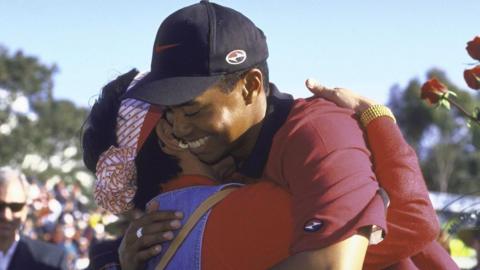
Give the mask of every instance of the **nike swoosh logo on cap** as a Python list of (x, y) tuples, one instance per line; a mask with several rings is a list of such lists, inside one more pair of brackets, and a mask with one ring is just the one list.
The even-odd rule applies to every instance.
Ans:
[(158, 53), (159, 53), (164, 50), (180, 45), (178, 42), (177, 44), (173, 44), (161, 45), (157, 45), (155, 48), (155, 52)]

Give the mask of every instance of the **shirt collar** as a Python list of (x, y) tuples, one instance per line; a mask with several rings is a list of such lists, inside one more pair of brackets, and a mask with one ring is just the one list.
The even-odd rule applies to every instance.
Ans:
[(10, 247), (7, 252), (7, 256), (12, 256), (15, 251), (17, 246), (20, 239), (20, 237), (17, 232), (15, 239), (11, 246)]
[(239, 166), (238, 172), (248, 177), (255, 178), (259, 178), (262, 176), (268, 157), (275, 133), (276, 133), (286, 120), (293, 104), (293, 97), (289, 94), (281, 93), (274, 84), (271, 83), (269, 87), (270, 92), (267, 98), (267, 111), (258, 137), (253, 150), (241, 166)]
[(3, 262), (7, 265), (4, 265), (8, 268), (10, 262), (16, 249), (17, 248), (20, 237), (17, 233), (13, 242), (6, 252), (7, 253), (3, 253), (1, 250), (0, 253), (5, 261)]

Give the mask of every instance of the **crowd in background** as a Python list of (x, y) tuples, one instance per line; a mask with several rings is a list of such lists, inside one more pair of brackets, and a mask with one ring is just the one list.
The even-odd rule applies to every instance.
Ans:
[(53, 179), (44, 183), (34, 179), (30, 179), (31, 185), (31, 203), (29, 204), (30, 210), (28, 217), (23, 229), (23, 234), (35, 239), (42, 240), (62, 247), (67, 251), (68, 257), (68, 264), (70, 269), (86, 269), (89, 263), (88, 254), (89, 247), (98, 241), (113, 237), (113, 235), (105, 230), (105, 225), (112, 224), (116, 221), (117, 217), (95, 207), (88, 207), (92, 203), (89, 198), (82, 193), (81, 188), (78, 184), (66, 185), (64, 181)]
[[(67, 184), (59, 178), (54, 178), (44, 182), (32, 178), (28, 180), (31, 184), (30, 194), (29, 214), (23, 228), (23, 234), (31, 238), (51, 243), (62, 247), (67, 253), (69, 269), (86, 269), (89, 264), (89, 248), (100, 241), (117, 237), (121, 235), (123, 223), (128, 217), (123, 216), (119, 218), (95, 206), (93, 200), (83, 193), (80, 184)], [(472, 257), (476, 257), (473, 250), (467, 248), (458, 238), (451, 241), (451, 237), (446, 234), (442, 234), (439, 239), (442, 244), (452, 255)], [(477, 248), (474, 244), (468, 246)], [(480, 235), (476, 231), (474, 235)], [(474, 239), (478, 237), (468, 237)], [(465, 254), (455, 254), (460, 252)]]

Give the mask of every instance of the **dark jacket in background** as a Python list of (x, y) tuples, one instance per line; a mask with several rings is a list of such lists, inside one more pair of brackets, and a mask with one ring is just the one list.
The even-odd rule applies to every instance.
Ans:
[(29, 269), (42, 270), (67, 270), (67, 259), (66, 252), (60, 247), (44, 242), (36, 240), (33, 240), (27, 237), (21, 237), (8, 267), (8, 270), (25, 270)]
[(122, 241), (122, 237), (114, 240), (109, 240), (101, 241), (91, 246), (89, 252), (90, 266), (89, 264), (88, 270), (107, 269), (120, 269), (118, 251), (118, 249)]

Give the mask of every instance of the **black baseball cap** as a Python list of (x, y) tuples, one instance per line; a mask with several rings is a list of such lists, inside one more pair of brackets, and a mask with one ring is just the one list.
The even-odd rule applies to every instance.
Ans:
[(206, 1), (201, 2), (181, 9), (168, 16), (161, 24), (157, 33), (154, 45), (150, 73), (122, 97), (125, 98), (133, 98), (159, 105), (178, 105), (192, 100), (221, 79), (223, 75), (249, 69), (267, 60), (268, 50), (265, 35), (252, 21), (238, 11)]

